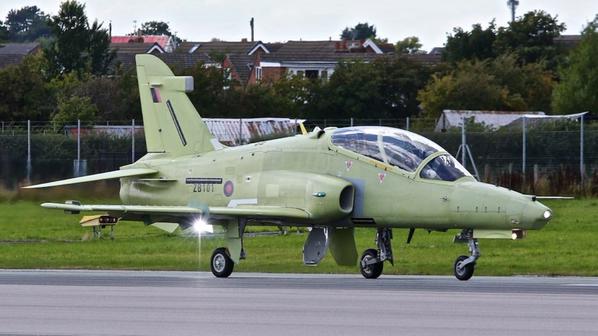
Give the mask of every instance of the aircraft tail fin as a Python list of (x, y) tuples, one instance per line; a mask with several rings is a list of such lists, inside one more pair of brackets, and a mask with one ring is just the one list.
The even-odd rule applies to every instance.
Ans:
[(189, 76), (175, 76), (166, 64), (154, 55), (143, 54), (136, 56), (136, 65), (139, 89), (143, 118), (146, 143), (148, 153), (166, 153), (172, 156), (179, 156), (207, 152), (214, 150), (218, 143), (209, 130), (189, 99), (186, 93), (193, 90), (193, 78)]

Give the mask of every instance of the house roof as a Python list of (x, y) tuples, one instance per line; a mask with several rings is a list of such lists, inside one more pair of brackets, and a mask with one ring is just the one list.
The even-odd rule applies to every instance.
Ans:
[(25, 55), (7, 54), (0, 54), (0, 68), (3, 68), (11, 65), (15, 65), (21, 63), (22, 59), (26, 56)]
[[(345, 41), (326, 40), (324, 41), (289, 41), (280, 46), (278, 50), (267, 55), (263, 55), (262, 59), (266, 61), (282, 62), (313, 61), (323, 61), (336, 62), (345, 59), (362, 59), (369, 60), (377, 58), (379, 54), (362, 47), (363, 43), (356, 41)], [(351, 48), (351, 42), (359, 45), (359, 47)]]
[(428, 54), (433, 55), (440, 55), (440, 56), (444, 53), (445, 47), (433, 47)]
[(253, 65), (253, 56), (249, 56), (243, 53), (231, 53), (226, 55), (231, 64), (234, 69), (239, 76), (242, 85), (247, 83), (251, 73), (251, 69)]
[(205, 64), (215, 64), (206, 54), (202, 53), (193, 54), (175, 53), (165, 53), (156, 55), (158, 57), (170, 66), (178, 70), (184, 69), (191, 68), (201, 62)]
[(562, 35), (555, 37), (554, 40), (553, 40), (555, 44), (560, 45), (566, 48), (573, 48), (577, 46), (581, 41), (582, 37), (581, 35)]
[(157, 54), (161, 54), (165, 52), (160, 45), (154, 42), (155, 43), (126, 42), (128, 43), (111, 43), (110, 48), (116, 51), (115, 64), (116, 66), (120, 66), (123, 70), (127, 71), (135, 67), (135, 54), (144, 54), (148, 53)]
[(247, 54), (258, 42), (243, 42), (245, 41), (238, 42), (216, 41), (210, 41), (206, 42), (182, 42), (177, 49), (177, 52), (189, 53), (190, 52), (203, 52), (209, 54), (213, 52), (224, 53), (222, 54), (242, 53)]
[(5, 44), (0, 44), (0, 68), (3, 68), (7, 66), (12, 65), (19, 64), (25, 56), (30, 54), (39, 49), (39, 43), (7, 43)]
[(160, 45), (156, 43), (139, 43), (135, 42), (135, 43), (130, 42), (128, 43), (111, 43), (110, 48), (114, 50), (118, 53), (126, 53), (141, 54), (150, 52), (154, 48), (158, 50), (158, 52), (163, 53), (164, 51)]
[(0, 44), (0, 55), (8, 55), (6, 54), (15, 55), (27, 55), (35, 51), (39, 47), (39, 43), (34, 42), (32, 43), (12, 43)]
[(124, 43), (156, 43), (165, 50), (173, 37), (165, 35), (144, 35), (138, 36), (111, 36), (111, 43), (123, 44)]
[(440, 54), (433, 54), (430, 53), (426, 54), (407, 54), (401, 55), (408, 59), (421, 64), (428, 65), (434, 65), (438, 64), (442, 62), (442, 55)]

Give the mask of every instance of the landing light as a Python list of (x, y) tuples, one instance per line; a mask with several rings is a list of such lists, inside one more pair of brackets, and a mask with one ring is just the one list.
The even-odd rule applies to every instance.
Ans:
[(194, 232), (201, 235), (203, 233), (213, 233), (213, 226), (208, 224), (207, 222), (202, 219), (198, 219), (193, 222), (192, 227)]
[(543, 215), (544, 219), (550, 219), (552, 214), (551, 215), (551, 211), (547, 210), (546, 210)]

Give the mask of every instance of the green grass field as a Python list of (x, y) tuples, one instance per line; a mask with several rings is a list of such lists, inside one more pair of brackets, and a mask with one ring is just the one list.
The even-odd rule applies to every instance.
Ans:
[[(64, 214), (60, 211), (42, 209), (35, 201), (0, 202), (0, 268), (126, 269), (147, 270), (208, 270), (209, 255), (214, 248), (224, 244), (220, 238), (208, 238), (186, 237), (179, 233), (169, 234), (152, 227), (147, 227), (140, 223), (122, 222), (116, 226), (115, 240), (106, 239), (90, 240), (90, 229), (81, 228), (78, 223), (80, 216)], [(518, 241), (502, 240), (480, 240), (482, 256), (478, 263), (475, 275), (569, 275), (598, 276), (598, 253), (596, 246), (598, 239), (598, 199), (546, 202), (554, 211), (554, 220), (542, 231), (529, 231), (526, 239)], [(393, 244), (396, 259), (394, 267), (389, 264), (385, 265), (385, 274), (452, 274), (452, 265), (456, 257), (467, 253), (467, 245), (453, 244), (452, 239), (456, 231), (444, 233), (417, 230), (411, 245), (405, 244), (407, 230), (395, 230)], [(330, 273), (358, 273), (357, 267), (338, 267), (329, 255), (318, 267), (307, 267), (302, 265), (302, 249), (306, 233), (297, 234), (293, 229), (288, 235), (246, 237), (245, 242), (248, 258), (235, 267), (235, 271), (271, 272)], [(359, 253), (374, 245), (375, 230), (360, 229), (357, 233), (357, 242)]]

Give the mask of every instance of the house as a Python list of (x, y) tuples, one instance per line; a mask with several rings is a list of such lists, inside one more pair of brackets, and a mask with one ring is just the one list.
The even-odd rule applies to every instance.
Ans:
[(193, 55), (198, 58), (203, 59), (205, 64), (222, 66), (224, 68), (229, 69), (231, 78), (243, 84), (247, 83), (254, 61), (254, 54), (252, 51), (256, 45), (262, 42), (248, 42), (245, 38), (239, 42), (218, 41), (200, 42), (182, 42), (175, 54), (182, 54)]
[(289, 41), (277, 47), (276, 51), (270, 51), (267, 44), (257, 43), (251, 51), (256, 54), (254, 63), (247, 84), (254, 84), (260, 81), (271, 82), (279, 79), (286, 74), (302, 76), (315, 79), (319, 78), (326, 80), (333, 74), (338, 62), (345, 61), (360, 60), (368, 62), (386, 53), (371, 39), (361, 41), (334, 40), (314, 41)]
[(174, 51), (177, 47), (175, 38), (171, 36), (165, 35), (127, 35), (125, 36), (111, 36), (111, 44), (137, 43), (141, 43), (144, 44), (148, 43), (152, 44), (157, 43), (164, 51), (169, 53)]
[[(206, 66), (222, 67), (229, 70), (230, 78), (239, 82), (242, 86), (251, 85), (261, 82), (270, 83), (278, 80), (284, 76), (291, 75), (303, 76), (309, 78), (327, 80), (334, 72), (340, 61), (359, 61), (369, 62), (382, 57), (396, 57), (394, 46), (388, 43), (378, 43), (371, 39), (359, 40), (290, 41), (282, 43), (265, 43), (261, 41), (251, 42), (246, 39), (239, 41), (221, 41), (217, 40), (201, 42), (184, 41), (171, 53), (167, 52), (159, 53), (157, 49), (150, 49), (148, 45), (141, 43), (139, 39), (131, 37), (130, 42), (112, 44), (120, 47), (117, 52), (117, 60), (121, 62), (123, 66), (130, 69), (134, 68), (134, 55), (140, 53), (154, 53), (175, 69), (183, 69), (191, 67), (201, 62)], [(414, 61), (426, 64), (438, 64), (441, 60), (441, 54), (415, 54), (403, 56)]]
[(32, 54), (40, 50), (40, 45), (36, 41), (31, 43), (10, 43), (0, 44), (0, 69), (8, 66), (13, 65), (20, 64), (23, 58), (28, 55)]
[(204, 55), (214, 63), (221, 62), (223, 68), (229, 69), (231, 78), (244, 85), (250, 85), (262, 81), (270, 82), (275, 81), (288, 74), (305, 76), (309, 78), (328, 78), (341, 60), (362, 60), (368, 62), (381, 55), (394, 53), (394, 46), (386, 44), (379, 46), (373, 40), (353, 41), (337, 41), (333, 40), (317, 41), (290, 41), (283, 43), (250, 42), (245, 39), (238, 42), (220, 41), (198, 42), (182, 42), (174, 54)]
[(152, 54), (156, 55), (165, 53), (165, 50), (156, 42), (150, 43), (146, 43), (138, 41), (132, 40), (131, 42), (117, 43), (110, 43), (110, 49), (114, 51), (116, 55), (114, 63), (117, 68), (128, 69), (134, 68), (135, 62), (135, 54)]
[(554, 41), (553, 39), (555, 45), (560, 46), (566, 49), (574, 49), (581, 42), (582, 36), (583, 35), (561, 35), (559, 36), (554, 38)]

